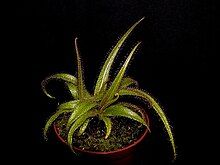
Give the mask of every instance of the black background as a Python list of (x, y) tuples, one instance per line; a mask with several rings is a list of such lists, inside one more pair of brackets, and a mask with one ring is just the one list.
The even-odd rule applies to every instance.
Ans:
[[(210, 162), (206, 147), (209, 147), (206, 131), (207, 127), (206, 122), (209, 115), (204, 114), (210, 107), (207, 98), (210, 88), (210, 68), (209, 61), (211, 56), (215, 54), (214, 27), (214, 5), (211, 1), (167, 0), (120, 0), (99, 0), (95, 1), (83, 0), (49, 0), (41, 1), (34, 0), (19, 4), (16, 10), (14, 26), (18, 32), (18, 36), (13, 40), (22, 54), (14, 58), (15, 63), (19, 61), (19, 67), (15, 69), (19, 72), (17, 76), (22, 90), (18, 98), (23, 108), (20, 119), (22, 131), (19, 129), (16, 137), (20, 147), (15, 152), (23, 162), (51, 163), (79, 163), (68, 149), (61, 144), (55, 142), (53, 138), (47, 142), (43, 141), (42, 130), (46, 120), (54, 110), (56, 103), (45, 96), (41, 90), (40, 82), (47, 76), (59, 72), (76, 73), (76, 62), (73, 41), (75, 37), (79, 38), (79, 47), (83, 61), (86, 83), (91, 92), (95, 81), (107, 54), (118, 39), (132, 24), (144, 16), (145, 20), (137, 27), (127, 41), (119, 55), (112, 70), (117, 70), (127, 55), (130, 48), (138, 41), (142, 41), (141, 47), (135, 55), (127, 72), (128, 75), (139, 81), (140, 87), (148, 91), (159, 100), (172, 125), (177, 147), (177, 160), (173, 164), (186, 164), (206, 161)], [(160, 122), (155, 114), (149, 111), (151, 117), (152, 133), (145, 142), (140, 158), (139, 164), (156, 164), (160, 165), (171, 164), (172, 156), (172, 150)], [(112, 71), (112, 77), (116, 74)]]

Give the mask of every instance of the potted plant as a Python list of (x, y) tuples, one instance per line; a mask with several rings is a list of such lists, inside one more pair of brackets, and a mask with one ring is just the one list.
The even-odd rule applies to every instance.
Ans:
[(52, 80), (59, 80), (64, 82), (71, 94), (73, 100), (58, 104), (57, 111), (47, 120), (44, 130), (44, 136), (47, 137), (48, 129), (52, 126), (58, 138), (63, 142), (69, 146), (72, 151), (90, 157), (105, 158), (125, 157), (125, 155), (134, 151), (137, 145), (141, 143), (146, 136), (150, 131), (149, 124), (149, 120), (146, 112), (146, 108), (142, 108), (131, 101), (131, 97), (126, 101), (126, 96), (138, 97), (147, 102), (156, 113), (162, 121), (170, 140), (175, 158), (176, 154), (174, 140), (169, 123), (161, 107), (150, 94), (142, 90), (137, 88), (137, 81), (129, 77), (124, 76), (127, 67), (133, 55), (140, 44), (140, 41), (133, 47), (130, 53), (115, 77), (113, 81), (109, 81), (109, 73), (114, 60), (119, 50), (124, 42), (133, 30), (144, 18), (142, 18), (134, 24), (128, 30), (120, 39), (109, 54), (101, 70), (92, 94), (88, 92), (84, 83), (82, 66), (77, 43), (77, 37), (75, 40), (75, 46), (77, 62), (77, 77), (64, 73), (59, 73), (48, 77), (42, 81), (42, 88), (45, 94), (49, 97), (55, 99), (46, 89), (47, 84)]

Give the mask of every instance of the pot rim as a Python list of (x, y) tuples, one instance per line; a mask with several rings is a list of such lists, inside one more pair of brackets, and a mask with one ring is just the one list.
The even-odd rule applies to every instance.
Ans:
[[(104, 155), (113, 154), (117, 153), (122, 152), (131, 148), (132, 148), (141, 142), (146, 136), (149, 131), (147, 128), (146, 128), (143, 134), (136, 140), (132, 143), (122, 148), (116, 149), (118, 150), (110, 151), (94, 151), (84, 150), (73, 146), (73, 149), (77, 151), (82, 153), (86, 153), (98, 155)], [(53, 124), (53, 127), (56, 134), (60, 141), (65, 144), (68, 145), (66, 141), (60, 136), (59, 130), (56, 126), (56, 124)], [(147, 123), (149, 127), (149, 120), (148, 116), (144, 111), (143, 115), (147, 122)]]

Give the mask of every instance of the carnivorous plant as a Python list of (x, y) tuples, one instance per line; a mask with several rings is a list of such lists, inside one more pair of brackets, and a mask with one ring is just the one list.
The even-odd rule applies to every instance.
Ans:
[(132, 57), (141, 43), (139, 42), (131, 49), (130, 53), (115, 77), (113, 81), (109, 81), (109, 73), (114, 60), (120, 49), (125, 40), (126, 40), (133, 30), (144, 18), (142, 18), (130, 27), (113, 48), (109, 54), (100, 72), (94, 88), (94, 92), (89, 94), (84, 83), (83, 77), (83, 73), (80, 55), (77, 44), (77, 38), (75, 38), (75, 46), (77, 62), (77, 77), (66, 73), (59, 73), (48, 77), (42, 81), (42, 88), (45, 94), (49, 97), (55, 99), (46, 89), (47, 84), (52, 80), (60, 80), (64, 82), (67, 86), (72, 96), (73, 100), (63, 103), (58, 105), (57, 110), (47, 121), (44, 130), (44, 136), (46, 137), (47, 132), (50, 127), (58, 117), (64, 114), (69, 114), (68, 121), (66, 125), (66, 130), (68, 131), (67, 142), (71, 149), (73, 149), (72, 143), (73, 137), (73, 133), (78, 130), (78, 136), (83, 134), (92, 118), (96, 116), (105, 123), (106, 131), (105, 138), (107, 139), (111, 133), (112, 126), (111, 117), (114, 116), (119, 116), (126, 117), (130, 119), (134, 120), (144, 125), (149, 130), (150, 130), (144, 118), (134, 111), (137, 106), (131, 103), (121, 102), (117, 102), (118, 99), (123, 96), (131, 96), (138, 97), (150, 104), (152, 108), (156, 113), (162, 121), (170, 140), (173, 150), (175, 159), (176, 154), (175, 145), (173, 135), (168, 121), (166, 116), (161, 107), (149, 93), (138, 88), (137, 83), (134, 79), (124, 76), (125, 72), (130, 61)]

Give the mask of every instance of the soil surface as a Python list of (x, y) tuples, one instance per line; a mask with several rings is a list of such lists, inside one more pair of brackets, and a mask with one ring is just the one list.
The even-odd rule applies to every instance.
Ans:
[[(92, 151), (100, 152), (106, 151), (104, 152), (112, 151), (123, 148), (131, 144), (139, 138), (143, 133), (146, 128), (146, 127), (141, 124), (140, 123), (130, 119), (123, 117), (113, 117), (111, 118), (112, 124), (112, 129), (111, 133), (107, 139), (105, 139), (105, 133), (106, 129), (103, 121), (101, 121), (97, 118), (95, 116), (90, 122), (84, 133), (80, 136), (77, 135), (78, 131), (78, 130), (74, 133), (73, 138), (73, 145), (78, 148), (85, 150)], [(56, 125), (58, 128), (60, 132), (61, 138), (62, 136), (65, 141), (67, 136), (65, 125), (67, 121), (68, 116), (61, 118), (57, 120)]]

